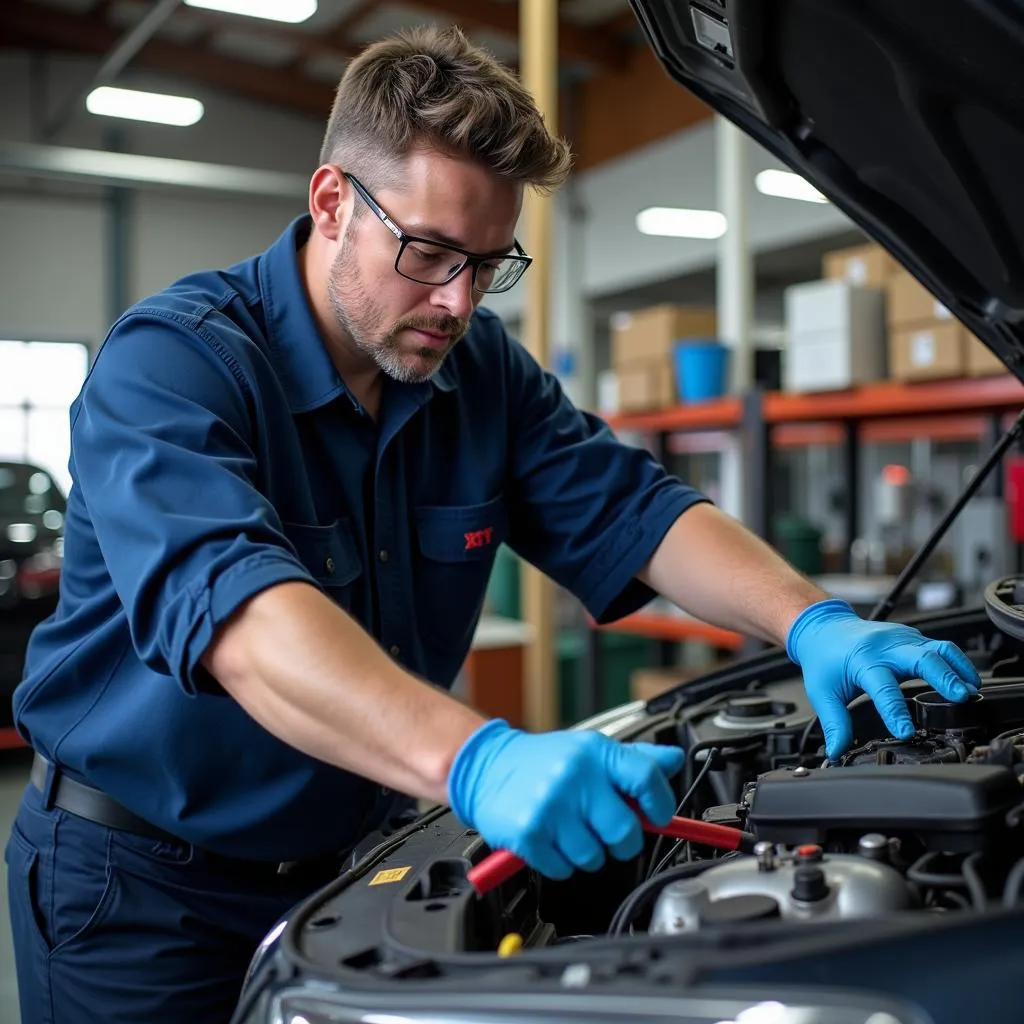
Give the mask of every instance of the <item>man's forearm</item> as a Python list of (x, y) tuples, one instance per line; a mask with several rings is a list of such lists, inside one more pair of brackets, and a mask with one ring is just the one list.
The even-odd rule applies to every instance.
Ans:
[(253, 718), (274, 735), (310, 755), (410, 795), (445, 802), (447, 778), (453, 758), (466, 739), (485, 721), (474, 711), (410, 674), (390, 659), (360, 625), (311, 585), (292, 581), (272, 587), (250, 600), (220, 631), (203, 659), (204, 666)]
[(782, 644), (794, 619), (808, 606), (828, 597), (747, 528), (708, 503), (693, 506), (677, 518), (639, 578), (671, 601), (703, 621)]

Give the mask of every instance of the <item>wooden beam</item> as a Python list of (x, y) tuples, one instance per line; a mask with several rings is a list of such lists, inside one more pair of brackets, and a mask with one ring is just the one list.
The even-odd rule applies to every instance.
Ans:
[(575, 171), (581, 171), (686, 129), (712, 116), (712, 110), (685, 88), (670, 78), (648, 46), (630, 49), (626, 67), (619, 71), (607, 71), (581, 82), (576, 124), (572, 133)]
[[(521, 31), (515, 3), (497, 3), (492, 0), (407, 0), (406, 5), (420, 8), (426, 12), (444, 14), (469, 32), (475, 29), (487, 29), (511, 36), (525, 38), (525, 28)], [(626, 62), (625, 48), (611, 35), (595, 29), (559, 20), (557, 24), (559, 45), (558, 53), (563, 62), (584, 62), (602, 68), (622, 68)], [(557, 12), (557, 5), (550, 0), (545, 1)]]
[(621, 34), (626, 32), (639, 25), (637, 17), (631, 8), (630, 8), (600, 23), (601, 30), (617, 34)]
[[(333, 25), (324, 36), (324, 41), (329, 44), (338, 48), (339, 53), (345, 53), (346, 59), (356, 54), (357, 50), (348, 40), (349, 33), (355, 28), (375, 9), (379, 6), (379, 0), (362, 0), (352, 7), (349, 12)], [(286, 66), (285, 70), (296, 71), (300, 68), (305, 58), (311, 54), (306, 50), (300, 50), (299, 55)]]
[[(535, 731), (551, 730), (558, 725), (558, 677), (555, 653), (554, 588), (553, 582), (532, 566), (524, 563), (522, 586), (524, 618), (532, 628), (534, 638), (525, 658), (524, 690), (527, 727)], [(549, 365), (549, 344), (553, 248), (553, 197), (542, 196), (531, 190), (526, 197), (526, 239), (535, 263), (528, 274), (523, 336), (524, 346), (543, 367)], [(549, 130), (557, 133), (558, 99), (558, 32), (557, 5), (548, 0), (520, 0), (519, 11), (522, 24), (520, 61), (523, 83), (532, 94)]]
[[(258, 102), (322, 118), (328, 116), (335, 90), (311, 80), (223, 55), (198, 50), (193, 46), (153, 39), (137, 55), (135, 63), (179, 78), (188, 79)], [(25, 0), (5, 0), (0, 18), (0, 47), (41, 45), (49, 49), (93, 55), (104, 55), (116, 44), (121, 34), (116, 28), (91, 16), (62, 12), (56, 17), (51, 10)]]

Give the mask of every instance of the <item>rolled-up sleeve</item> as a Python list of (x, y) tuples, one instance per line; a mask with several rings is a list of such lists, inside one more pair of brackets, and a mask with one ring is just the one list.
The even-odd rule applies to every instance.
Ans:
[(243, 368), (215, 332), (199, 320), (161, 310), (139, 310), (118, 321), (105, 342), (72, 413), (72, 478), (88, 509), (97, 542), (123, 608), (137, 655), (153, 670), (173, 677), (190, 693), (214, 685), (199, 663), (217, 628), (248, 599), (272, 585), (289, 580), (314, 581), (285, 536), (277, 512), (259, 490), (253, 410), (256, 399)]
[(610, 622), (647, 604), (656, 594), (635, 578), (654, 553), (670, 527), (688, 508), (709, 498), (670, 475), (647, 451), (622, 443), (602, 420), (573, 406), (555, 377), (542, 369), (522, 347), (511, 341), (507, 347), (510, 400), (512, 548), (576, 596), (598, 622)]

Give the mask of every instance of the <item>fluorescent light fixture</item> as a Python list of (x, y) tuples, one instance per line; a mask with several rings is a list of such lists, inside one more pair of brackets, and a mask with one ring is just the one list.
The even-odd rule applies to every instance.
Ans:
[(716, 211), (658, 207), (649, 207), (636, 215), (636, 228), (642, 233), (650, 235), (660, 235), (699, 239), (716, 239), (724, 235), (727, 228), (727, 222), (724, 215)]
[(827, 198), (804, 178), (794, 173), (775, 169), (766, 169), (756, 175), (755, 184), (759, 192), (768, 196), (819, 203), (828, 203)]
[(307, 20), (317, 12), (318, 6), (317, 0), (184, 0), (187, 6), (225, 13), (293, 24), (297, 24)]
[(86, 100), (86, 107), (92, 114), (183, 127), (195, 124), (203, 117), (204, 108), (201, 102), (192, 98), (132, 90), (107, 86), (103, 86), (91, 91)]

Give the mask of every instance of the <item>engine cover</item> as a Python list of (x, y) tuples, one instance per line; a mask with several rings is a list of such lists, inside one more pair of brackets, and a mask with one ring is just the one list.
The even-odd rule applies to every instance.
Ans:
[(748, 827), (758, 839), (787, 845), (849, 843), (865, 832), (912, 833), (920, 837), (928, 849), (956, 852), (978, 850), (998, 843), (1012, 826), (1007, 821), (1008, 812), (1022, 803), (1022, 791), (1013, 772), (1004, 766), (977, 764), (888, 764), (816, 769), (780, 769), (763, 774), (747, 793)]
[(902, 875), (891, 866), (856, 855), (824, 854), (819, 847), (811, 845), (777, 859), (774, 851), (765, 851), (757, 858), (748, 857), (720, 863), (695, 878), (669, 884), (658, 897), (649, 929), (653, 934), (672, 934), (711, 926), (723, 919), (733, 924), (739, 914), (751, 921), (772, 916), (798, 920), (827, 920), (884, 916), (911, 906), (911, 893)]

